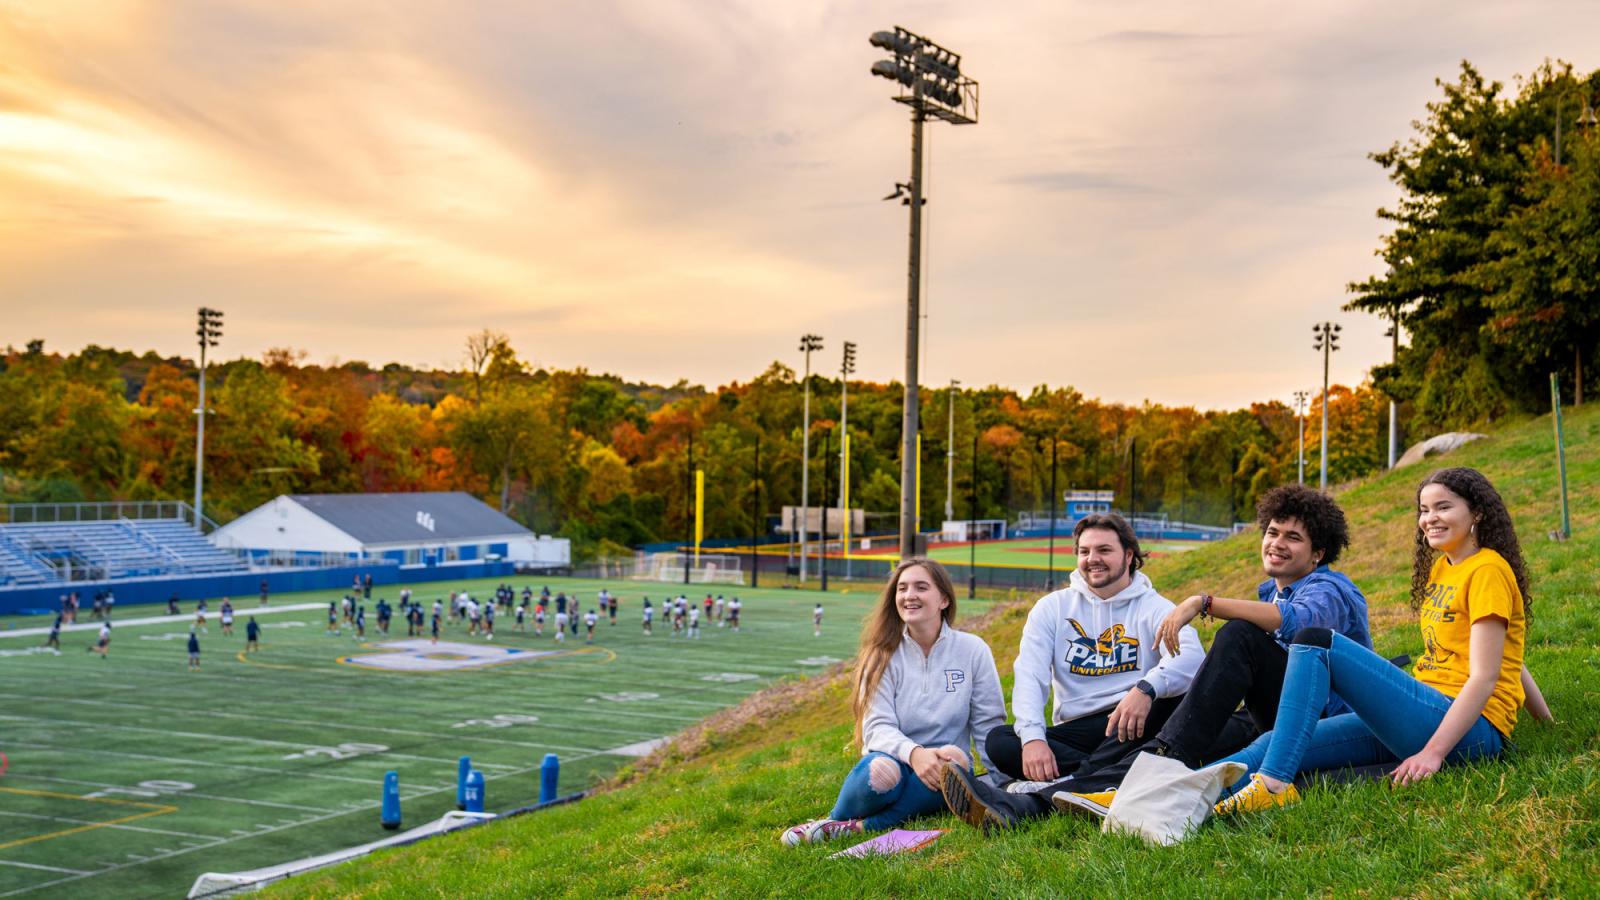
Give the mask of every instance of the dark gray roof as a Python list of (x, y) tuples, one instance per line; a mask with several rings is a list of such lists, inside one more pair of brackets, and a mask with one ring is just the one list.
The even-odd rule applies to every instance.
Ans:
[(431, 544), (492, 537), (533, 536), (528, 529), (465, 492), (415, 492), (408, 493), (333, 494), (291, 495), (292, 499), (365, 545), (412, 543)]

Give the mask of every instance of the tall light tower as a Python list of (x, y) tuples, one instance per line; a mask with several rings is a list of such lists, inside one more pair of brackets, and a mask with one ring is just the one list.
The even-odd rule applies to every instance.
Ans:
[(193, 508), (195, 516), (194, 524), (197, 530), (201, 530), (203, 489), (203, 465), (206, 405), (206, 352), (208, 347), (218, 346), (218, 341), (222, 334), (222, 312), (202, 306), (198, 312), (198, 325), (196, 333), (199, 339), (199, 383), (198, 406), (195, 412), (197, 416), (197, 441)]
[[(1397, 461), (1398, 432), (1397, 427), (1397, 404), (1391, 395), (1389, 402), (1388, 441), (1387, 468), (1393, 469)], [(1397, 367), (1398, 359), (1398, 346), (1399, 334), (1398, 311), (1385, 334), (1392, 338), (1392, 351), (1391, 364)]]
[[(850, 512), (848, 506), (848, 487), (849, 467), (846, 455), (849, 451), (848, 426), (848, 379), (856, 370), (856, 343), (847, 341), (843, 345), (841, 368), (841, 389), (840, 454), (839, 504), (846, 523), (841, 525), (841, 536), (847, 545), (850, 531), (848, 523)], [(850, 578), (850, 558), (849, 547), (844, 545), (846, 579)], [(826, 511), (823, 515), (824, 543), (826, 547)]]
[(1305, 414), (1306, 406), (1309, 396), (1309, 392), (1304, 390), (1294, 391), (1295, 405), (1299, 436), (1298, 465), (1298, 483), (1304, 484), (1305, 478)]
[(919, 35), (897, 26), (891, 31), (876, 32), (869, 38), (871, 45), (891, 52), (895, 58), (873, 63), (871, 73), (899, 83), (901, 90), (894, 100), (910, 107), (912, 122), (911, 172), (909, 182), (895, 184), (895, 191), (884, 200), (899, 198), (910, 208), (905, 388), (902, 426), (900, 540), (900, 554), (903, 559), (915, 554), (917, 438), (919, 427), (918, 347), (920, 316), (920, 268), (922, 185), (922, 125), (929, 116), (957, 125), (976, 124), (978, 113), (978, 84), (960, 73), (960, 56)]
[[(840, 434), (846, 436), (848, 424), (848, 377), (856, 371), (855, 361), (857, 344), (847, 341), (843, 345), (843, 354), (841, 366), (841, 411)], [(839, 501), (842, 508), (844, 504), (846, 493), (843, 477), (841, 477)], [(842, 437), (840, 450), (841, 464), (843, 466), (846, 447)], [(847, 509), (844, 514), (849, 516)], [(845, 471), (842, 466), (841, 472)]]
[(1339, 333), (1342, 329), (1340, 325), (1325, 321), (1313, 326), (1315, 340), (1314, 349), (1324, 355), (1324, 382), (1322, 396), (1322, 429), (1320, 434), (1321, 460), (1319, 488), (1326, 492), (1328, 483), (1328, 448), (1329, 438), (1328, 431), (1329, 413), (1328, 404), (1329, 382), (1329, 368), (1331, 352), (1338, 351)]
[(809, 333), (802, 336), (799, 349), (805, 354), (804, 405), (802, 442), (802, 511), (800, 525), (800, 549), (799, 576), (802, 584), (806, 578), (807, 566), (807, 524), (809, 513), (809, 392), (810, 356), (812, 352), (821, 350), (823, 346), (821, 336)]
[(954, 446), (954, 404), (956, 396), (956, 391), (960, 383), (958, 379), (951, 379), (948, 400), (948, 418), (949, 416), (947, 447), (947, 483), (945, 507), (945, 521), (953, 521), (953, 462), (955, 457)]

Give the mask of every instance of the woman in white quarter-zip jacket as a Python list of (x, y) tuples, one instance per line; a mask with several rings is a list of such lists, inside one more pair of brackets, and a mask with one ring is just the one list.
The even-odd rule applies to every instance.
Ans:
[(787, 846), (824, 841), (840, 835), (886, 829), (945, 808), (939, 784), (946, 761), (969, 768), (972, 744), (1005, 720), (1004, 702), (993, 654), (981, 638), (951, 628), (956, 612), (954, 589), (946, 570), (935, 561), (917, 558), (901, 561), (890, 577), (879, 602), (864, 624), (853, 699), (856, 733), (863, 755), (846, 778), (830, 816), (790, 828), (781, 837)]

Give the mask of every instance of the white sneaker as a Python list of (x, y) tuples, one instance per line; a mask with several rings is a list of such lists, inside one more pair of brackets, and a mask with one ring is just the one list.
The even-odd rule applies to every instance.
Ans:
[(844, 820), (818, 819), (789, 828), (779, 838), (784, 846), (793, 847), (808, 843), (821, 843), (841, 835), (856, 834), (863, 830), (860, 820)]

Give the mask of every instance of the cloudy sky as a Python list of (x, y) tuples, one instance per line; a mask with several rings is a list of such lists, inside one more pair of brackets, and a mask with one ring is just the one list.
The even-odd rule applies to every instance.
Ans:
[(1333, 377), (1350, 382), (1389, 352), (1381, 321), (1340, 311), (1345, 284), (1382, 268), (1372, 254), (1384, 226), (1373, 214), (1396, 195), (1368, 154), (1400, 139), (1464, 58), (1508, 84), (1549, 56), (1592, 70), (1600, 4), (1584, 2), (1084, 2), (828, 2), (749, 0), (595, 0), (579, 3), (355, 0), (316, 4), (260, 0), (0, 0), (0, 342), (72, 350), (89, 343), (191, 355), (194, 309), (207, 304), (226, 310), (223, 357), (258, 356), (269, 346), (304, 349), (310, 358), (459, 366), (464, 335), (485, 326), (506, 332), (524, 358), (659, 382), (748, 380), (776, 358), (800, 369), (799, 334), (825, 337), (815, 368), (836, 372), (842, 340), (859, 344), (859, 377), (884, 381), (904, 375), (906, 208), (878, 200), (909, 173), (909, 121), (889, 82), (869, 76), (871, 31), (902, 24), (963, 54), (962, 70), (982, 84), (980, 124), (929, 127), (926, 384), (1070, 385), (1110, 400), (1230, 407), (1314, 386), (1321, 374), (1310, 325), (1325, 318), (1345, 325)]

